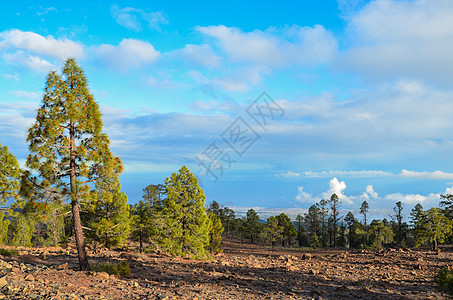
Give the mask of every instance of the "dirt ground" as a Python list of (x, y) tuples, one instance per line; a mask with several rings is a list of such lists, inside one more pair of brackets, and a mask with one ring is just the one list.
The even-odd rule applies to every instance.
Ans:
[(89, 250), (91, 263), (128, 261), (131, 269), (131, 275), (127, 277), (110, 276), (105, 273), (75, 271), (78, 269), (76, 251), (72, 248), (16, 248), (20, 255), (12, 257), (0, 257), (0, 299), (267, 299), (449, 299), (446, 295), (439, 292), (434, 285), (433, 279), (438, 269), (444, 266), (453, 267), (453, 252), (441, 252), (421, 251), (410, 249), (391, 249), (376, 251), (319, 250), (313, 251), (272, 249), (262, 246), (246, 244), (230, 240), (223, 242), (224, 253), (206, 261), (172, 257), (162, 252), (142, 254), (131, 252), (99, 250)]

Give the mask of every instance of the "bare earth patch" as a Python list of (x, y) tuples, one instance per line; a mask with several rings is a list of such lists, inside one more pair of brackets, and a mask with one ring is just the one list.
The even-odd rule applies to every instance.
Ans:
[(0, 299), (204, 299), (447, 299), (446, 295), (442, 294), (436, 290), (433, 280), (438, 269), (444, 266), (452, 266), (453, 253), (437, 253), (407, 249), (392, 249), (377, 251), (329, 251), (273, 250), (255, 245), (244, 245), (228, 240), (224, 245), (224, 254), (216, 256), (211, 261), (205, 261), (171, 257), (163, 253), (138, 254), (115, 251), (89, 251), (91, 263), (128, 261), (132, 272), (130, 277), (124, 278), (101, 273), (75, 271), (79, 268), (75, 249), (51, 248), (16, 248), (20, 255), (13, 257), (0, 257)]

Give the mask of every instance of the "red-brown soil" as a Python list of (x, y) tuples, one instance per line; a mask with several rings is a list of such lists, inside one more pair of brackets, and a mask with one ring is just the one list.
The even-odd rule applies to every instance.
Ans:
[(128, 259), (132, 274), (128, 277), (109, 276), (105, 273), (87, 272), (77, 272), (77, 258), (75, 250), (71, 248), (17, 248), (19, 255), (12, 257), (0, 257), (0, 299), (201, 299), (442, 299), (447, 297), (436, 289), (433, 280), (438, 269), (444, 266), (452, 267), (453, 253), (445, 252), (439, 253), (406, 249), (392, 249), (377, 251), (359, 251), (333, 250), (310, 251), (279, 249), (273, 250), (263, 246), (244, 244), (231, 240), (224, 242), (224, 253), (206, 261), (170, 257), (164, 253), (137, 254), (133, 252), (107, 251), (89, 251), (92, 265), (99, 262), (116, 262)]

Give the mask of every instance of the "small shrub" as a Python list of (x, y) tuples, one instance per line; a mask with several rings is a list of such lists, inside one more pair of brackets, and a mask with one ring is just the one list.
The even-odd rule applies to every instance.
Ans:
[(105, 272), (111, 275), (129, 276), (131, 273), (129, 266), (127, 262), (128, 261), (122, 261), (118, 263), (102, 263), (92, 266), (92, 270), (96, 272)]
[(453, 270), (449, 270), (447, 267), (443, 267), (445, 268), (440, 269), (437, 274), (435, 278), (435, 282), (439, 288), (441, 290), (445, 292), (453, 295)]
[(18, 255), (18, 251), (17, 250), (13, 250), (9, 249), (0, 248), (0, 255), (5, 256), (16, 256)]

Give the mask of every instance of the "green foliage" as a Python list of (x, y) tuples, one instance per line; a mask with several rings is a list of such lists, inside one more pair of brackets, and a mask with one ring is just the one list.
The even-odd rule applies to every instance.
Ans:
[(330, 206), (331, 218), (332, 218), (331, 223), (332, 221), (333, 233), (333, 247), (336, 247), (337, 245), (338, 222), (339, 212), (339, 207), (340, 207), (342, 203), (337, 195), (335, 193), (331, 195), (331, 197), (328, 202)]
[(393, 209), (395, 213), (395, 216), (396, 222), (393, 227), (394, 228), (395, 236), (395, 240), (398, 246), (402, 246), (405, 242), (406, 237), (404, 233), (405, 233), (403, 229), (403, 216), (402, 212), (403, 210), (403, 206), (401, 201), (398, 201)]
[(7, 146), (2, 146), (0, 142), (0, 205), (6, 204), (9, 199), (18, 199), (20, 182), (21, 172), (16, 157), (10, 153)]
[(5, 213), (1, 211), (0, 212), (0, 244), (6, 244), (8, 241), (8, 229), (10, 224), (10, 220), (6, 218)]
[(309, 241), (309, 243), (310, 247), (314, 248), (318, 248), (322, 246), (321, 241), (319, 239), (318, 235), (315, 233), (314, 233), (310, 236)]
[(218, 253), (222, 252), (221, 245), (221, 241), (222, 237), (221, 236), (224, 230), (221, 220), (214, 212), (210, 211), (208, 211), (208, 216), (210, 220), (210, 225), (209, 234), (210, 238), (209, 245), (209, 249), (211, 253)]
[(110, 235), (112, 228), (101, 233), (109, 235), (109, 243), (113, 238), (113, 243), (120, 242), (128, 232), (127, 211), (127, 200), (120, 190), (118, 176), (123, 170), (121, 160), (110, 152), (110, 142), (106, 134), (102, 132), (103, 126), (98, 105), (89, 91), (85, 75), (74, 59), (67, 59), (60, 76), (57, 72), (52, 72), (47, 76), (42, 106), (37, 111), (36, 121), (29, 129), (27, 138), (30, 154), (27, 159), (27, 167), (36, 172), (38, 176), (33, 176), (27, 172), (22, 181), (21, 193), (27, 198), (39, 198), (39, 194), (49, 194), (58, 195), (51, 198), (61, 201), (71, 201), (74, 228), (81, 269), (88, 270), (89, 266), (84, 245), (84, 240), (80, 215), (80, 206), (87, 214), (94, 213), (93, 218), (84, 218), (92, 225), (100, 225), (108, 221), (114, 213), (111, 208), (126, 216), (115, 217), (109, 222), (116, 222), (118, 229)]
[[(64, 228), (64, 216), (68, 211), (68, 205), (63, 204), (61, 201), (50, 198), (46, 199), (37, 199), (41, 202), (36, 202), (32, 199), (27, 201), (22, 209), (22, 214), (29, 219), (34, 228), (34, 234), (32, 240), (32, 245), (37, 246), (54, 246), (58, 245), (65, 235)], [(54, 194), (50, 194), (51, 197)]]
[(259, 234), (261, 230), (261, 226), (259, 222), (259, 216), (256, 212), (255, 210), (251, 209), (247, 211), (247, 213), (246, 218), (243, 224), (241, 229), (244, 233), (244, 235), (249, 237), (251, 243), (254, 243)]
[(17, 250), (9, 249), (0, 248), (0, 255), (5, 256), (11, 257), (12, 256), (17, 256), (19, 254)]
[(92, 266), (92, 271), (99, 272), (105, 272), (109, 274), (110, 275), (118, 275), (126, 277), (130, 275), (131, 273), (130, 268), (127, 262), (128, 261), (122, 261), (118, 263), (102, 263)]
[(31, 242), (33, 235), (35, 232), (35, 228), (32, 220), (31, 220), (24, 215), (20, 213), (14, 220), (11, 225), (10, 228), (12, 238), (11, 239), (11, 244), (15, 246), (19, 246), (30, 247), (32, 246), (32, 242)]
[(210, 220), (206, 213), (204, 192), (199, 186), (196, 178), (185, 165), (177, 173), (173, 173), (170, 177), (165, 180), (167, 199), (163, 199), (163, 204), (160, 213), (164, 222), (162, 230), (160, 233), (159, 244), (167, 251), (173, 254), (180, 255), (194, 255), (200, 257), (204, 257), (207, 253), (209, 241)]
[(128, 201), (126, 194), (122, 192), (117, 174), (111, 174), (112, 177), (108, 178), (99, 179), (96, 185), (96, 189), (92, 190), (89, 197), (82, 201), (82, 212), (81, 214), (83, 222), (92, 230), (87, 231), (86, 235), (88, 239), (94, 242), (99, 243), (108, 248), (124, 244), (130, 232), (130, 223)]
[(234, 223), (235, 219), (235, 215), (234, 211), (229, 208), (222, 205), (219, 205), (214, 199), (208, 207), (208, 211), (212, 211), (217, 217), (219, 217), (223, 227), (226, 229), (226, 234), (229, 234), (231, 228)]
[(379, 249), (383, 247), (383, 246), (392, 242), (395, 235), (391, 228), (387, 226), (380, 220), (373, 220), (370, 225), (369, 228), (369, 236), (370, 244), (373, 249)]
[(296, 237), (297, 235), (297, 231), (294, 225), (291, 221), (291, 220), (286, 214), (282, 213), (281, 214), (277, 216), (278, 224), (279, 226), (283, 228), (282, 237), (282, 246), (289, 245), (291, 244), (292, 238)]
[(452, 233), (453, 229), (453, 222), (445, 216), (440, 208), (433, 207), (429, 209), (426, 213), (422, 213), (419, 221), (416, 226), (419, 226), (419, 232), (416, 239), (416, 246), (419, 246), (430, 241), (433, 245), (433, 250), (437, 250), (438, 242), (442, 243)]
[(143, 252), (143, 243), (148, 242), (152, 238), (158, 236), (158, 227), (157, 223), (160, 217), (160, 216), (157, 212), (156, 207), (151, 206), (150, 202), (145, 202), (141, 200), (137, 204), (132, 207), (131, 214), (131, 226), (132, 230), (131, 235), (133, 240), (140, 242), (139, 252)]
[(262, 231), (261, 234), (262, 239), (271, 243), (272, 247), (273, 248), (276, 242), (282, 240), (284, 231), (284, 227), (280, 225), (279, 226), (279, 221), (277, 217), (273, 216), (272, 216), (267, 219), (267, 222)]
[(439, 289), (451, 295), (453, 295), (453, 270), (449, 270), (446, 266), (438, 271), (436, 276), (435, 278), (435, 282)]

